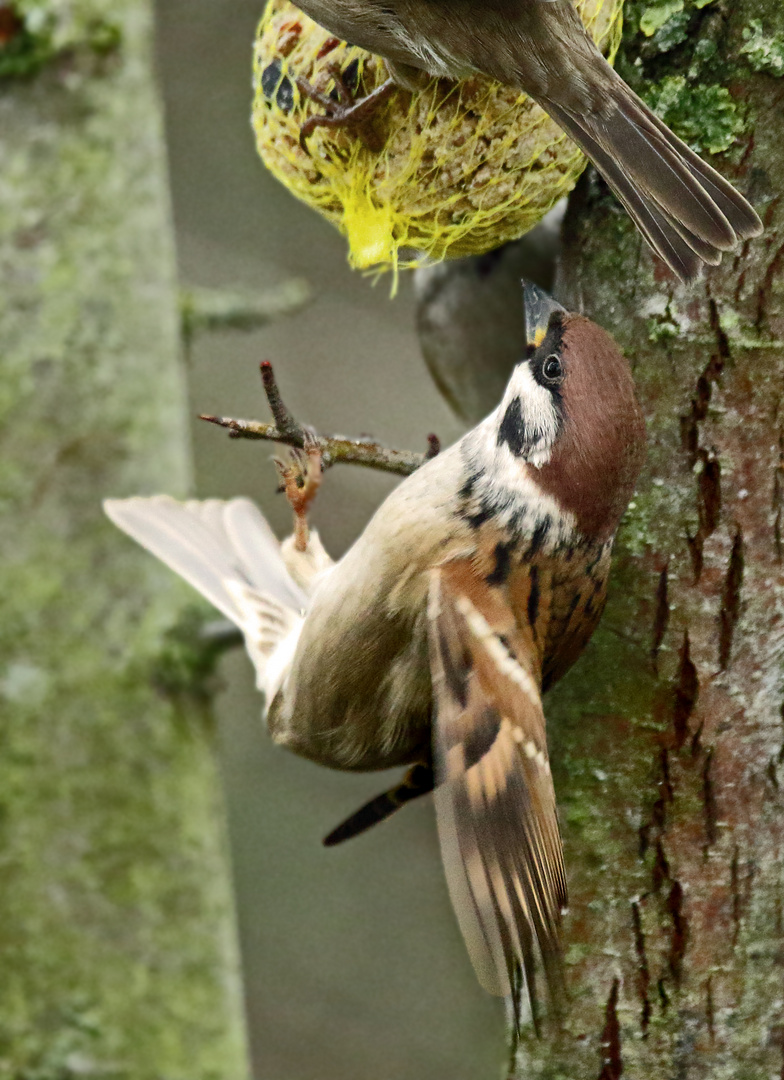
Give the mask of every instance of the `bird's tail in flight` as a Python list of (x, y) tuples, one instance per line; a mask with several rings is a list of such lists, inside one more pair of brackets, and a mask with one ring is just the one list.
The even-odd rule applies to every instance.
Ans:
[(104, 501), (104, 510), (114, 523), (193, 586), (242, 631), (247, 649), (257, 673), (257, 684), (270, 702), (284, 680), (299, 633), (312, 579), (332, 564), (312, 529), (306, 554), (294, 553), (286, 541), (281, 545), (258, 508), (246, 498), (179, 502), (165, 495)]

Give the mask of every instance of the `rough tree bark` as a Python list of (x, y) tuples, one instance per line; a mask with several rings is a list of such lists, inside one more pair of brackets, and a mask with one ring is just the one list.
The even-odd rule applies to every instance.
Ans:
[(601, 636), (580, 672), (553, 702), (553, 745), (559, 746), (573, 901), (570, 935), (577, 1009), (548, 1059), (545, 1074), (594, 1075), (610, 1080), (624, 1073), (649, 1080), (674, 1077), (763, 1080), (784, 1075), (784, 875), (784, 804), (781, 793), (784, 609), (781, 515), (784, 439), (784, 158), (784, 84), (779, 78), (784, 43), (784, 9), (766, 0), (736, 0), (674, 13), (646, 43), (638, 29), (651, 6), (630, 5), (628, 51), (643, 56), (643, 74), (657, 82), (651, 97), (675, 102), (663, 110), (701, 150), (736, 140), (722, 167), (753, 199), (765, 221), (765, 234), (687, 290), (665, 276), (597, 185), (583, 184), (565, 229), (564, 298), (599, 317), (631, 357), (648, 420), (650, 457), (618, 548), (613, 589)]
[(188, 592), (103, 519), (100, 497), (154, 489), (185, 490), (188, 474), (183, 388), (177, 368), (178, 325), (164, 148), (149, 53), (150, 5), (144, 0), (58, 0), (30, 3), (0, 4), (0, 549), (0, 1077), (63, 1080), (75, 1076), (229, 1080), (246, 1074), (233, 920), (220, 799), (205, 713), (178, 707), (153, 687), (152, 671), (170, 685), (173, 673), (161, 659), (167, 622)]
[(617, 544), (608, 608), (587, 654), (545, 703), (572, 898), (566, 933), (571, 1004), (563, 1022), (521, 1046), (515, 1075), (563, 1080), (681, 1080), (780, 1080), (784, 1075), (784, 564), (784, 80), (784, 9), (778, 0), (658, 0), (627, 3), (623, 73), (700, 152), (734, 147), (714, 161), (751, 197), (765, 221), (765, 234), (690, 288), (680, 287), (654, 259), (594, 173), (584, 177), (567, 210), (558, 294), (567, 307), (583, 310), (611, 331), (630, 357), (648, 420), (649, 460)]

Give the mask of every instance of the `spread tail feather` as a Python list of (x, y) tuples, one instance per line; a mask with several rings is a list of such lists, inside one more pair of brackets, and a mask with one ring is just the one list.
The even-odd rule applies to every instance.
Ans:
[[(284, 679), (295, 646), (308, 598), (306, 591), (291, 578), (280, 544), (260, 511), (247, 499), (179, 502), (165, 495), (104, 501), (104, 510), (111, 521), (192, 585), (242, 631), (249, 654), (257, 672), (257, 683), (270, 700)], [(322, 553), (316, 536), (311, 537)]]
[(722, 252), (733, 248), (741, 240), (760, 234), (763, 226), (753, 208), (728, 182), (702, 160), (667, 128), (607, 65), (611, 80), (603, 108), (577, 114), (550, 100), (541, 103), (595, 164), (653, 249), (682, 281), (692, 280), (702, 263), (719, 264)]

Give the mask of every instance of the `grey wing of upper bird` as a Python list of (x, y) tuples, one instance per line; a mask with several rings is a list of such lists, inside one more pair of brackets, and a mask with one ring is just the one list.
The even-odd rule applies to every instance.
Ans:
[(343, 38), (385, 57), (398, 81), (411, 82), (405, 73), (417, 68), (436, 76), (460, 79), (476, 71), (526, 92), (555, 119), (593, 162), (650, 245), (682, 280), (694, 278), (702, 263), (718, 264), (722, 252), (763, 231), (761, 221), (749, 203), (720, 175), (670, 131), (612, 69), (589, 36), (571, 0), (393, 0), (300, 0), (300, 6), (320, 23)]
[(567, 903), (565, 874), (538, 682), (527, 663), (525, 636), (498, 633), (498, 622), (508, 623), (510, 614), (499, 594), (489, 599), (486, 587), (474, 577), (469, 562), (456, 562), (433, 572), (430, 596), (430, 648), (434, 693), (435, 802), (439, 835), (449, 891), (466, 944), (481, 983), (492, 993), (513, 997), (522, 971), (535, 1014), (535, 972), (537, 951), (541, 958), (551, 998), (557, 1004), (563, 993), (560, 939), (561, 910)]

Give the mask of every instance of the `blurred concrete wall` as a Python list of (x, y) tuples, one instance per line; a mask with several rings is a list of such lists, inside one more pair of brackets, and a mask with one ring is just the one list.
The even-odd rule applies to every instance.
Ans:
[[(387, 824), (337, 851), (321, 849), (321, 835), (383, 786), (387, 776), (356, 777), (330, 773), (273, 748), (259, 722), (259, 705), (245, 656), (237, 653), (224, 665), (227, 688), (220, 702), (221, 737), (231, 817), (240, 924), (256, 1080), (470, 1080), (497, 1076), (503, 1049), (502, 1009), (477, 986), (448, 904), (429, 799), (412, 806)], [(325, 431), (371, 432), (391, 444), (423, 449), (430, 430), (449, 443), (459, 432), (428, 380), (414, 335), (411, 287), (405, 278), (397, 300), (389, 300), (389, 278), (374, 287), (346, 266), (344, 242), (332, 228), (296, 201), (267, 174), (256, 156), (249, 123), (251, 46), (261, 0), (159, 0), (159, 64), (166, 105), (181, 277), (184, 284), (264, 288), (295, 274), (310, 280), (315, 300), (307, 311), (252, 336), (216, 335), (197, 342), (189, 368), (192, 410), (244, 416), (265, 414), (257, 367), (262, 358), (273, 360), (286, 400), (299, 417)], [(269, 448), (229, 441), (221, 432), (193, 422), (198, 495), (249, 494), (258, 499), (280, 531), (289, 527), (288, 511), (276, 488)], [(313, 516), (328, 547), (337, 556), (356, 536), (392, 481), (346, 466), (328, 473)]]

